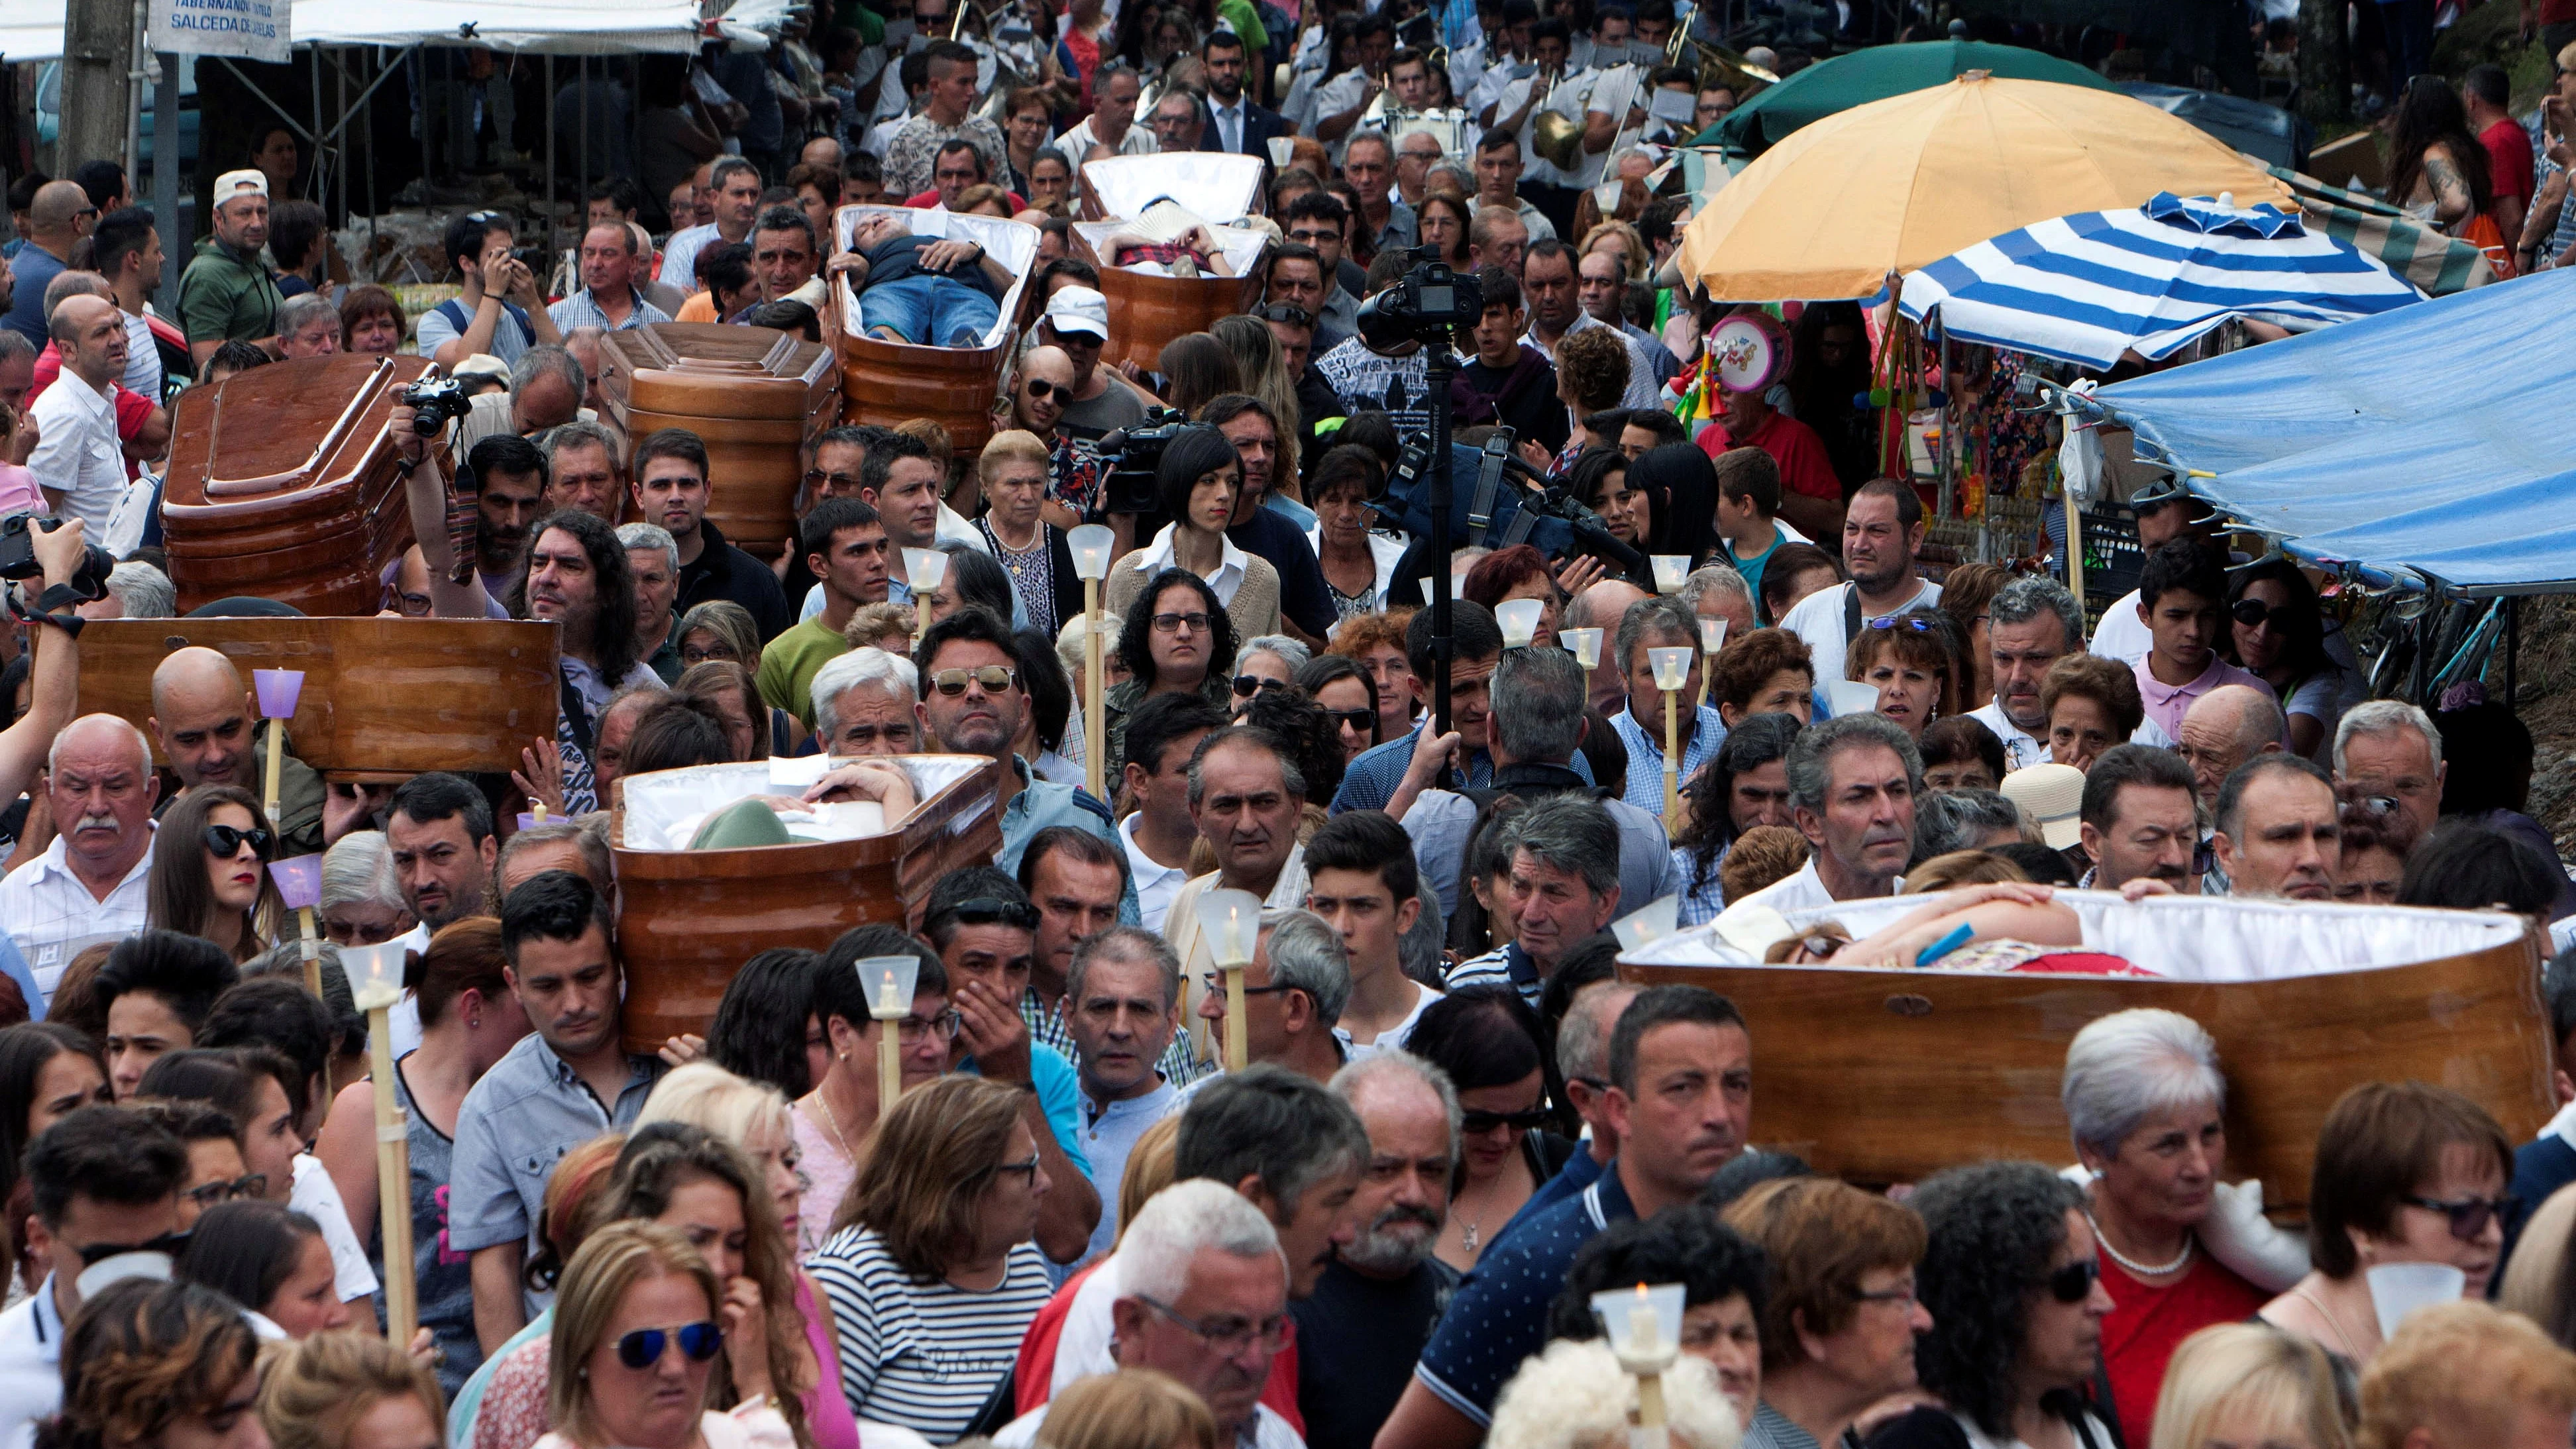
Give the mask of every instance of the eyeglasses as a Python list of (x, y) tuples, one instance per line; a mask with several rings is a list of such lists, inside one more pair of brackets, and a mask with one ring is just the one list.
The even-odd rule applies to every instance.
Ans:
[(1291, 304), (1277, 303), (1264, 306), (1256, 315), (1266, 322), (1275, 322), (1302, 328), (1311, 328), (1314, 324), (1313, 315), (1305, 309)]
[(2276, 608), (2257, 598), (2241, 598), (2229, 606), (2229, 612), (2235, 621), (2250, 627), (2258, 627), (2270, 620), (2286, 614), (2287, 610)]
[(988, 665), (972, 669), (958, 668), (939, 670), (931, 675), (930, 681), (940, 694), (951, 697), (962, 696), (970, 682), (980, 686), (987, 693), (999, 693), (1016, 687), (1016, 671), (1003, 666)]
[(1150, 1307), (1194, 1336), (1209, 1349), (1227, 1357), (1235, 1357), (1257, 1344), (1266, 1353), (1275, 1354), (1285, 1346), (1290, 1332), (1288, 1318), (1279, 1315), (1257, 1322), (1236, 1318), (1197, 1320), (1181, 1314), (1169, 1305), (1151, 1296), (1139, 1294), (1139, 1298)]
[(1341, 240), (1341, 233), (1337, 230), (1327, 228), (1290, 231), (1289, 236), (1292, 241), (1309, 246), (1314, 246), (1320, 242), (1329, 241), (1337, 243)]
[(1015, 1174), (1023, 1175), (1026, 1181), (1033, 1182), (1034, 1176), (1040, 1164), (1040, 1155), (1034, 1148), (1025, 1160), (994, 1165), (990, 1170), (996, 1176)]
[(640, 1329), (621, 1336), (615, 1343), (619, 1361), (630, 1370), (642, 1371), (658, 1364), (671, 1344), (675, 1343), (690, 1362), (705, 1362), (713, 1358), (723, 1344), (723, 1330), (714, 1321), (699, 1321), (667, 1328)]
[(2405, 1204), (2447, 1215), (2450, 1234), (2463, 1241), (2473, 1241), (2483, 1234), (2491, 1219), (2511, 1216), (2521, 1203), (2519, 1196), (2508, 1194), (2494, 1199), (2471, 1198), (2450, 1201), (2410, 1195), (2399, 1199)]
[(1288, 681), (1248, 674), (1241, 674), (1233, 677), (1231, 683), (1233, 693), (1240, 698), (1250, 698), (1258, 693), (1288, 688)]
[(1200, 612), (1184, 613), (1159, 613), (1151, 616), (1152, 627), (1157, 632), (1165, 634), (1175, 634), (1183, 632), (1204, 633), (1210, 629), (1212, 621), (1210, 614)]
[(88, 207), (75, 211), (74, 216), (75, 221), (97, 218), (101, 213), (98, 207)]
[(1479, 1110), (1467, 1110), (1461, 1116), (1461, 1131), (1468, 1135), (1483, 1135), (1505, 1126), (1516, 1132), (1525, 1132), (1546, 1126), (1552, 1118), (1544, 1109), (1533, 1108), (1523, 1111), (1507, 1113)]
[(1026, 393), (1031, 399), (1042, 400), (1058, 393), (1069, 393), (1070, 389), (1052, 383), (1044, 379), (1030, 379), (1026, 384)]
[(1328, 716), (1339, 727), (1345, 727), (1362, 732), (1368, 731), (1377, 717), (1375, 711), (1367, 708), (1352, 708), (1327, 711)]
[(79, 1249), (82, 1266), (86, 1268), (124, 1254), (140, 1252), (156, 1252), (176, 1256), (187, 1246), (191, 1234), (173, 1231), (139, 1243), (94, 1243)]
[(206, 826), (203, 837), (207, 849), (218, 858), (229, 858), (236, 854), (243, 843), (248, 842), (259, 859), (267, 859), (272, 838), (271, 833), (263, 829), (243, 829), (220, 824)]
[(1918, 1283), (1908, 1280), (1893, 1288), (1872, 1292), (1867, 1291), (1857, 1292), (1854, 1296), (1860, 1301), (1892, 1304), (1910, 1309), (1919, 1299)]
[[(1222, 997), (1225, 991), (1222, 973), (1217, 971), (1202, 972), (1202, 982), (1207, 990)], [(1288, 985), (1273, 984), (1259, 987), (1247, 985), (1243, 989), (1243, 994), (1248, 997), (1285, 992), (1296, 988)]]
[(267, 1178), (265, 1173), (252, 1173), (236, 1179), (211, 1181), (186, 1190), (184, 1196), (201, 1210), (233, 1199), (257, 1199), (264, 1194)]
[(834, 491), (853, 490), (861, 486), (861, 480), (857, 475), (834, 472), (828, 473), (818, 469), (808, 469), (804, 475), (804, 483), (811, 488), (828, 487)]
[(909, 1015), (897, 1021), (898, 1040), (902, 1042), (917, 1042), (934, 1033), (943, 1041), (953, 1041), (959, 1033), (962, 1021), (961, 1013), (950, 1008), (931, 1018)]
[(2080, 1304), (2089, 1297), (2100, 1272), (2098, 1262), (2090, 1257), (2067, 1264), (2050, 1272), (2044, 1281), (2049, 1294), (2059, 1303), (2069, 1305)]

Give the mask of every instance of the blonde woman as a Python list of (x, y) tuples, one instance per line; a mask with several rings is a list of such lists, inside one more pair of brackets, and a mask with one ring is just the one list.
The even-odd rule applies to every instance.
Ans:
[(555, 1428), (538, 1441), (538, 1449), (789, 1449), (796, 1437), (765, 1396), (748, 1400), (727, 1413), (710, 1409), (716, 1362), (727, 1336), (718, 1318), (726, 1297), (708, 1263), (678, 1230), (652, 1222), (620, 1221), (594, 1232), (567, 1266), (549, 1345), (549, 1360), (562, 1370), (551, 1378), (548, 1411)]
[[(1240, 313), (1216, 320), (1209, 331), (1235, 355), (1244, 392), (1259, 399), (1274, 414), (1277, 451), (1270, 473), (1272, 496), (1304, 505), (1298, 442), (1303, 430), (1296, 390), (1296, 377), (1286, 368), (1285, 357), (1268, 323), (1259, 317)], [(1311, 520), (1290, 514), (1303, 527), (1312, 527)]]
[(316, 1334), (279, 1352), (269, 1363), (258, 1401), (259, 1417), (273, 1449), (444, 1449), (445, 1437), (438, 1386), (430, 1370), (375, 1335), (352, 1332)]
[(2260, 1446), (2264, 1449), (2350, 1449), (2352, 1439), (2329, 1357), (2315, 1341), (2258, 1323), (2217, 1324), (2192, 1334), (2172, 1353), (2155, 1407), (2151, 1444), (2140, 1449), (2211, 1449), (2224, 1445)]
[(1200, 1397), (1164, 1374), (1148, 1369), (1124, 1369), (1083, 1379), (1055, 1397), (1037, 1434), (1038, 1449), (1219, 1449), (1216, 1423)]

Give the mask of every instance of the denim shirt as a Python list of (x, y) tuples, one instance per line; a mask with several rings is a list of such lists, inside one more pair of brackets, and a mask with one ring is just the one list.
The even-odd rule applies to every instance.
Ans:
[(613, 1104), (605, 1104), (540, 1035), (532, 1033), (521, 1040), (470, 1089), (460, 1107), (453, 1149), (448, 1218), (448, 1247), (466, 1253), (532, 1236), (533, 1224), (540, 1218), (546, 1181), (564, 1152), (605, 1132), (631, 1127), (666, 1067), (656, 1055), (629, 1055), (629, 1077)]

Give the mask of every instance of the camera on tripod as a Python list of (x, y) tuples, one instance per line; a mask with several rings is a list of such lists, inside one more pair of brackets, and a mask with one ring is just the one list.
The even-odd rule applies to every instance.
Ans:
[(1357, 314), (1357, 329), (1367, 345), (1385, 352), (1412, 340), (1432, 346), (1446, 346), (1458, 330), (1474, 328), (1482, 318), (1483, 302), (1480, 284), (1472, 274), (1459, 272), (1440, 260), (1440, 247), (1427, 245), (1406, 252), (1414, 263), (1399, 282), (1363, 303)]
[(1188, 425), (1187, 415), (1171, 407), (1150, 408), (1142, 426), (1112, 431), (1101, 438), (1094, 451), (1109, 466), (1102, 483), (1102, 510), (1107, 513), (1154, 514), (1160, 510), (1157, 474), (1162, 453), (1181, 428)]

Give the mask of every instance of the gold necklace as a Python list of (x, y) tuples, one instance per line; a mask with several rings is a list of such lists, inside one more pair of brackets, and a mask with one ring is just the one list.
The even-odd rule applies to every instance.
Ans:
[(855, 1152), (844, 1135), (822, 1089), (818, 1088), (808, 1099), (821, 1108), (828, 1127), (844, 1154), (845, 1160), (856, 1166)]

